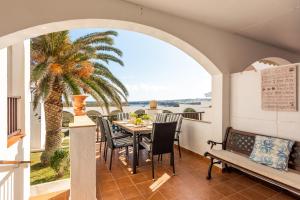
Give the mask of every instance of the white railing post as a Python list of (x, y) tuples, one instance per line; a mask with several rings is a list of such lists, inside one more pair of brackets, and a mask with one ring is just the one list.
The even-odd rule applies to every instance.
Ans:
[(71, 179), (70, 192), (71, 200), (91, 200), (96, 199), (96, 159), (95, 138), (96, 126), (94, 122), (86, 116), (75, 116), (74, 123), (70, 124), (70, 150), (71, 172)]

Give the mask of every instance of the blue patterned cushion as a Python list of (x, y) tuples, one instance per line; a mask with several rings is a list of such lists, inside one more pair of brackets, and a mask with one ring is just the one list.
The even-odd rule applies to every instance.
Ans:
[(272, 137), (262, 136), (256, 136), (253, 150), (250, 156), (250, 159), (254, 161), (271, 167), (277, 169), (284, 170), (288, 171), (288, 161), (291, 150), (294, 143), (294, 141), (283, 139), (276, 138)]

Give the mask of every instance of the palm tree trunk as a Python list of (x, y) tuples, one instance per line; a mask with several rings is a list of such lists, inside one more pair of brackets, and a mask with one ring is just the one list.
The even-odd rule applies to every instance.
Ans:
[(60, 147), (62, 140), (61, 126), (62, 124), (62, 113), (63, 109), (62, 98), (62, 88), (56, 83), (54, 83), (52, 90), (48, 97), (44, 103), (45, 116), (46, 126), (46, 135), (45, 150), (42, 154), (41, 156), (41, 160), (42, 164), (47, 165), (49, 165), (50, 159), (54, 152)]

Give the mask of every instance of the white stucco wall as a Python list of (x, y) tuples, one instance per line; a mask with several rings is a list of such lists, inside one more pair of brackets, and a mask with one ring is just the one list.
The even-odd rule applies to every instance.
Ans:
[[(236, 129), (258, 133), (292, 139), (300, 141), (300, 111), (294, 112), (286, 112), (264, 111), (261, 108), (261, 76), (260, 72), (248, 71), (249, 72), (235, 73), (231, 75), (231, 126)], [(300, 84), (298, 79), (298, 105), (299, 105), (300, 93)], [(298, 66), (298, 78), (299, 80), (300, 74), (300, 70)]]
[[(29, 40), (15, 45), (10, 49), (9, 57), (5, 55), (4, 50), (0, 50), (0, 63), (1, 67), (0, 88), (0, 100), (1, 110), (6, 112), (7, 98), (8, 94), (14, 96), (20, 96), (18, 115), (18, 126), (26, 136), (22, 140), (17, 142), (11, 146), (7, 148), (7, 117), (5, 112), (1, 115), (0, 124), (0, 160), (30, 160), (30, 115), (30, 94), (29, 87), (30, 63), (28, 63), (30, 55), (29, 48)], [(9, 200), (25, 200), (29, 199), (30, 189), (29, 181), (30, 177), (30, 168), (26, 165), (22, 165), (19, 167), (12, 165), (0, 165), (0, 199)], [(13, 79), (11, 76), (13, 71), (14, 72)], [(27, 46), (27, 51), (25, 50), (24, 46)], [(9, 76), (9, 81), (6, 80)]]
[(205, 152), (209, 150), (210, 146), (207, 143), (208, 140), (212, 140), (221, 141), (213, 137), (216, 137), (212, 135), (213, 127), (211, 123), (204, 122), (186, 119), (184, 119), (182, 125), (182, 132), (180, 135), (180, 145), (186, 149), (192, 151), (201, 155), (204, 155)]

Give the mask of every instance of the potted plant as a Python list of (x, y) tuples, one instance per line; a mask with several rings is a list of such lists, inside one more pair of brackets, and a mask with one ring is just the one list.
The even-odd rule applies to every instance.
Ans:
[(86, 95), (73, 95), (73, 105), (75, 116), (79, 116), (86, 115), (85, 108), (86, 110), (86, 103), (85, 101), (88, 96)]

